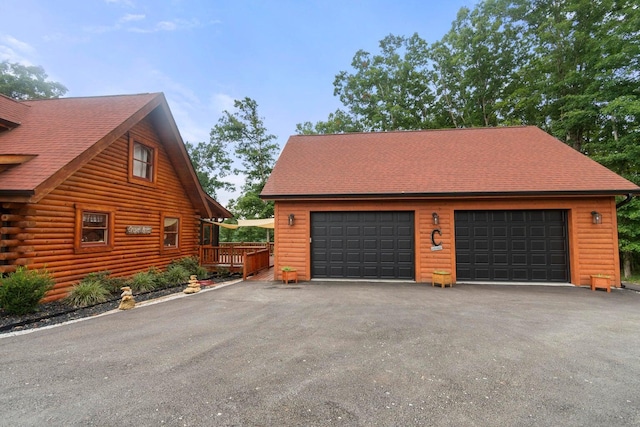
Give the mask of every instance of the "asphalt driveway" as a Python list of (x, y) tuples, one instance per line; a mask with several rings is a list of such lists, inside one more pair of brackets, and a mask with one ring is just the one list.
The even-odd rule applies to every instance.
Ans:
[(413, 426), (628, 426), (640, 424), (640, 294), (629, 290), (614, 290), (609, 294), (584, 288), (464, 285), (443, 289), (420, 284), (311, 282), (285, 286), (272, 282), (245, 282), (223, 288), (24, 335), (0, 338), (0, 425), (23, 426), (120, 425), (219, 426)]

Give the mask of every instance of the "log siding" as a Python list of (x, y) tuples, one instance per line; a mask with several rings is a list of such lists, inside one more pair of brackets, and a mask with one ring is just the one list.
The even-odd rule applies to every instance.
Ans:
[[(590, 285), (590, 275), (601, 273), (613, 276), (615, 284), (620, 284), (616, 210), (614, 196), (594, 196), (590, 197), (493, 198), (458, 200), (454, 199), (378, 200), (275, 200), (275, 247), (275, 269), (276, 279), (281, 278), (281, 268), (285, 266), (296, 268), (301, 280), (309, 280), (311, 268), (310, 237), (311, 233), (310, 214), (316, 211), (413, 211), (415, 215), (415, 276), (417, 282), (430, 283), (434, 269), (446, 269), (452, 271), (455, 279), (455, 258), (454, 211), (459, 210), (521, 210), (554, 209), (565, 210), (568, 214), (567, 226), (569, 251), (569, 263), (571, 283), (578, 286)], [(442, 250), (431, 251), (431, 233), (434, 228), (432, 212), (437, 212), (441, 223), (437, 226), (441, 231)], [(603, 214), (602, 224), (593, 224), (591, 214), (595, 210)], [(295, 223), (292, 227), (288, 225), (288, 214), (295, 214)]]
[[(23, 240), (15, 239), (14, 248), (21, 247), (33, 250), (28, 256), (21, 256), (13, 266), (3, 266), (5, 271), (11, 271), (16, 265), (27, 264), (33, 269), (45, 269), (52, 274), (56, 284), (45, 300), (51, 300), (64, 297), (76, 283), (89, 273), (108, 270), (114, 276), (128, 276), (153, 266), (163, 269), (174, 259), (185, 256), (196, 256), (198, 252), (199, 213), (193, 206), (181, 185), (174, 167), (150, 121), (145, 118), (128, 133), (123, 135), (36, 204), (28, 206), (31, 211), (24, 215), (27, 205), (11, 211), (13, 215), (6, 219), (21, 219), (26, 226), (18, 233)], [(113, 244), (85, 251), (78, 239), (78, 210), (107, 211), (111, 213)], [(157, 177), (153, 186), (143, 184), (130, 179), (130, 133), (135, 133), (137, 140), (155, 148), (157, 159), (154, 173)], [(163, 248), (164, 216), (180, 218), (179, 243), (177, 248)], [(126, 228), (130, 225), (151, 226), (151, 234), (126, 234)]]

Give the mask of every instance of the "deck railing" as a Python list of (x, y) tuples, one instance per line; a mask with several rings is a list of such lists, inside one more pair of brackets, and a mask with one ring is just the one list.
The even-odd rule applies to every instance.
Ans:
[(252, 247), (269, 248), (269, 253), (273, 256), (274, 250), (274, 242), (221, 242), (220, 245), (222, 247)]
[(243, 270), (243, 279), (260, 271), (264, 269), (268, 269), (270, 266), (270, 255), (269, 250), (265, 248), (266, 249), (260, 249), (256, 251), (250, 252), (245, 253), (244, 257)]
[(238, 243), (234, 244), (226, 243), (220, 246), (200, 246), (199, 251), (199, 256), (200, 264), (206, 268), (227, 268), (231, 272), (243, 272), (244, 277), (255, 273), (265, 268), (270, 268), (271, 247), (267, 247), (267, 243), (256, 242), (251, 244), (243, 243)]

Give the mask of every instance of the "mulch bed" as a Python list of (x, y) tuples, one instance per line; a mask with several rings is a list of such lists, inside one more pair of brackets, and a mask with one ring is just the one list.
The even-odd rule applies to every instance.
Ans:
[[(0, 333), (6, 333), (52, 325), (87, 317), (91, 317), (112, 310), (117, 309), (120, 301), (120, 296), (114, 296), (114, 298), (104, 303), (86, 307), (76, 308), (71, 307), (63, 300), (59, 300), (51, 302), (40, 304), (36, 312), (24, 315), (10, 315), (0, 308)], [(136, 303), (154, 299), (173, 294), (183, 292), (187, 284), (181, 284), (175, 286), (142, 293), (134, 294)], [(224, 282), (237, 279), (237, 274), (222, 278), (214, 278), (209, 282), (200, 284), (204, 288), (216, 285)]]

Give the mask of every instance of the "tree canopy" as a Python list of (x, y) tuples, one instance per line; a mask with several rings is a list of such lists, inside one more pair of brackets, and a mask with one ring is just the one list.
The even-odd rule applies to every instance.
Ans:
[[(235, 185), (219, 179), (232, 175), (243, 175), (246, 181), (241, 189), (241, 195), (235, 200), (230, 200), (228, 208), (235, 213), (236, 219), (251, 219), (268, 218), (273, 216), (273, 202), (264, 202), (259, 196), (274, 166), (279, 147), (275, 141), (276, 136), (268, 133), (263, 120), (259, 115), (257, 101), (247, 97), (241, 100), (234, 100), (234, 112), (225, 110), (215, 126), (211, 130), (209, 143), (201, 142), (195, 145), (188, 144), (189, 153), (203, 188), (214, 197), (219, 189), (235, 190)], [(264, 229), (241, 228), (234, 231), (223, 229), (221, 236), (221, 240), (252, 241), (264, 241), (265, 235)]]
[[(473, 8), (461, 8), (449, 31), (439, 40), (429, 44), (416, 34), (408, 36), (389, 35), (379, 42), (379, 54), (360, 50), (355, 53), (350, 70), (338, 72), (334, 82), (334, 93), (345, 107), (329, 115), (327, 121), (297, 124), (296, 131), (303, 134), (483, 126), (536, 125), (635, 183), (640, 184), (640, 10), (636, 0), (483, 0)], [(640, 203), (636, 200), (619, 210), (620, 247), (628, 274), (631, 255), (640, 256)]]
[(60, 83), (47, 80), (48, 76), (43, 68), (39, 66), (27, 66), (17, 63), (12, 63), (3, 60), (0, 64), (0, 93), (17, 100), (22, 100), (52, 98), (57, 98), (64, 95), (68, 90), (65, 86)]

